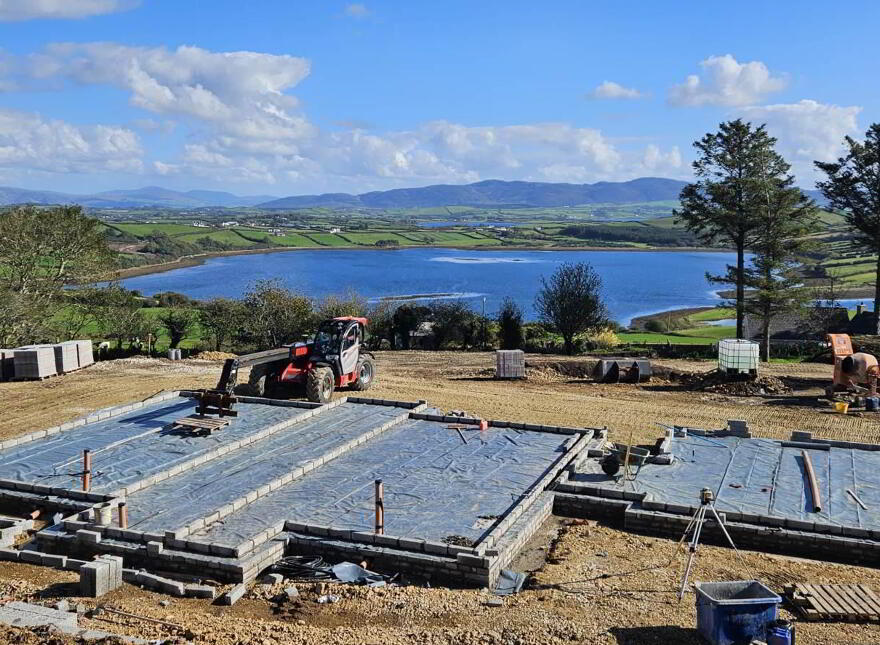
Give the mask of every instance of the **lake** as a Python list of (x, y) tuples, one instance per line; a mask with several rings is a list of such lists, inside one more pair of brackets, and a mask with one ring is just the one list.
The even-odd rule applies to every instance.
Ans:
[(149, 295), (163, 291), (176, 291), (200, 299), (222, 296), (239, 297), (255, 280), (278, 278), (289, 287), (315, 298), (341, 293), (350, 287), (372, 300), (412, 295), (441, 294), (435, 297), (466, 299), (480, 312), (484, 298), (486, 313), (494, 313), (505, 296), (511, 296), (522, 308), (527, 318), (534, 319), (533, 301), (543, 276), (549, 277), (562, 262), (590, 262), (602, 277), (605, 300), (614, 319), (625, 325), (635, 316), (685, 307), (713, 306), (721, 302), (704, 275), (722, 273), (727, 264), (734, 261), (733, 253), (638, 251), (475, 251), (439, 248), (415, 248), (396, 250), (307, 250), (219, 257), (210, 259), (201, 265), (127, 279), (123, 285)]

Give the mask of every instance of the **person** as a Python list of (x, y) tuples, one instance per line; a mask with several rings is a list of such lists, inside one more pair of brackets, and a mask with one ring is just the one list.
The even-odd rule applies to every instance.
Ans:
[(841, 363), (841, 385), (848, 387), (857, 386), (868, 382), (871, 375), (875, 377), (880, 369), (877, 358), (869, 353), (858, 352), (844, 358)]

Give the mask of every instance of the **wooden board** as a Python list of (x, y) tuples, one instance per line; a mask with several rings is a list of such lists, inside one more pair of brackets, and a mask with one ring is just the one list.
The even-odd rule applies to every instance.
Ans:
[(794, 584), (785, 588), (786, 595), (799, 613), (808, 620), (860, 622), (880, 621), (880, 599), (868, 586), (857, 584), (825, 585), (816, 584)]

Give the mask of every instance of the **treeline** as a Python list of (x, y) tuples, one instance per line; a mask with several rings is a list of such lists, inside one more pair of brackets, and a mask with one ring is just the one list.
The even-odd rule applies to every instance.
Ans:
[(658, 227), (641, 225), (625, 226), (597, 225), (570, 225), (559, 230), (561, 235), (586, 240), (591, 240), (609, 242), (631, 242), (663, 247), (692, 247), (698, 245), (698, 240), (693, 233), (680, 229), (666, 229)]

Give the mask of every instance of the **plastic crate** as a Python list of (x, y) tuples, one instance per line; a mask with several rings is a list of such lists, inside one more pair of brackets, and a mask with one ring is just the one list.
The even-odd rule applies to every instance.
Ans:
[(776, 620), (778, 606), (783, 599), (756, 580), (748, 581), (716, 582), (698, 582), (694, 584), (696, 595), (697, 627), (700, 634), (712, 645), (747, 645), (755, 639), (765, 641), (769, 624)]

